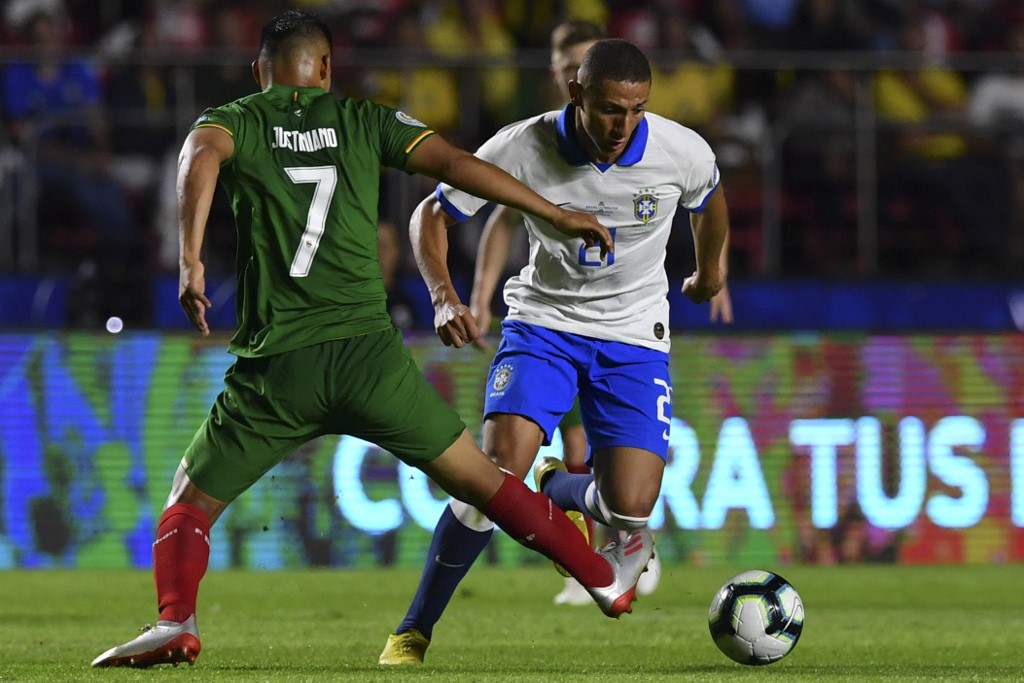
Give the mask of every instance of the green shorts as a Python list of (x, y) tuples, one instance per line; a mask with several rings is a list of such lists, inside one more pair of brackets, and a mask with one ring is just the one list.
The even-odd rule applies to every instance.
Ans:
[(262, 358), (238, 358), (225, 374), (225, 386), (184, 454), (185, 469), (192, 482), (205, 493), (226, 503), (233, 500), (296, 448), (314, 438), (329, 434), (347, 434), (369, 441), (390, 452), (412, 466), (419, 466), (439, 456), (456, 441), (466, 427), (457, 413), (433, 389), (413, 361), (397, 329), (391, 328), (347, 339), (337, 340)]
[(565, 429), (582, 426), (582, 418), (579, 397), (577, 396), (570, 410), (564, 414), (558, 426), (560, 431)]

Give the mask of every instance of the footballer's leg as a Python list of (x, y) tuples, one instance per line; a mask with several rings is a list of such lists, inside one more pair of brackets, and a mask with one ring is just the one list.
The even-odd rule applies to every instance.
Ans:
[[(497, 356), (492, 363), (488, 386), (498, 389), (489, 392), (485, 405), (484, 450), (501, 468), (519, 478), (525, 476), (547, 434), (553, 431), (575, 392), (575, 377), (571, 368), (554, 368), (555, 375), (544, 382), (548, 390), (539, 394), (520, 378), (539, 376), (537, 371), (550, 368), (552, 364), (535, 358), (536, 344), (520, 338), (525, 332), (505, 331)], [(473, 498), (469, 492), (462, 496), (451, 491), (456, 499), (446, 507), (435, 529), (418, 588), (407, 613), (379, 659), (384, 664), (414, 663), (422, 660), (422, 654), (433, 635), (433, 630), (459, 584), (490, 538), (494, 523), (477, 509), (489, 498)], [(423, 395), (411, 410), (420, 420), (431, 399)], [(445, 416), (438, 412), (428, 422), (435, 428), (446, 423)], [(415, 462), (440, 483), (428, 466)], [(540, 415), (535, 419), (524, 417), (531, 409)], [(390, 406), (394, 404), (393, 396), (403, 394), (395, 390), (388, 398)], [(451, 477), (452, 485), (459, 485), (460, 477)], [(407, 452), (400, 448), (390, 448), (393, 453)], [(466, 446), (479, 451), (471, 441)], [(528, 348), (532, 353), (522, 353), (522, 347)], [(451, 410), (442, 402), (445, 411)]]
[[(440, 456), (422, 465), (423, 471), (450, 494), (479, 509), (517, 541), (561, 564), (585, 587), (605, 614), (616, 618), (632, 610), (636, 584), (653, 553), (653, 539), (646, 529), (631, 535), (629, 543), (595, 552), (569, 519), (542, 494), (533, 492), (518, 478), (499, 469), (479, 450), (468, 432), (464, 432), (456, 442)], [(391, 635), (379, 659), (380, 664), (421, 664), (429, 641), (419, 628), (410, 628)]]
[(210, 530), (228, 504), (248, 488), (285, 455), (315, 435), (322, 417), (321, 388), (309, 379), (328, 376), (328, 350), (321, 346), (289, 352), (264, 359), (238, 359), (225, 375), (225, 386), (190, 444), (175, 475), (170, 494), (158, 524), (153, 550), (153, 568), (158, 600), (159, 622), (135, 639), (104, 652), (91, 663), (95, 667), (127, 666), (146, 667), (158, 664), (193, 663), (201, 650), (196, 620), (196, 604), (199, 586), (209, 564)]
[(634, 529), (646, 522), (657, 500), (667, 456), (671, 415), (672, 388), (666, 353), (625, 343), (594, 340), (592, 344), (592, 361), (585, 369), (586, 376), (581, 384), (580, 399), (582, 412), (587, 418), (586, 431), (590, 445), (593, 476), (572, 474), (555, 469), (542, 473), (541, 490), (563, 508), (585, 511), (600, 523), (620, 529)]
[[(507, 413), (490, 413), (485, 420), (483, 428), (483, 450), (503, 469), (524, 480), (545, 440), (545, 431), (535, 420), (522, 415)], [(566, 515), (590, 545), (591, 537), (586, 516), (577, 511), (565, 511)], [(555, 569), (563, 576), (571, 579), (571, 573), (555, 561)], [(564, 469), (563, 461), (551, 458), (553, 462)]]
[[(571, 410), (564, 415), (558, 426), (562, 442), (562, 460), (568, 472), (574, 474), (590, 474), (591, 468), (587, 462), (588, 446), (585, 430), (583, 426), (578, 396)], [(564, 587), (555, 596), (553, 601), (557, 605), (565, 605), (582, 606), (591, 604), (593, 600), (583, 586), (571, 576), (566, 576)], [(581, 512), (566, 510), (566, 514), (578, 525), (582, 524), (589, 539), (591, 547), (597, 548), (603, 545), (598, 542), (596, 524), (592, 517), (585, 515)], [(539, 473), (535, 468), (534, 474), (535, 484)], [(641, 584), (649, 573), (645, 572), (641, 578)]]
[(172, 490), (158, 524), (153, 550), (153, 567), (160, 619), (155, 626), (147, 626), (141, 635), (126, 643), (109, 649), (93, 660), (92, 667), (147, 667), (159, 664), (193, 663), (200, 653), (201, 647), (196, 621), (195, 608), (199, 585), (208, 567), (210, 528), (226, 507), (225, 503), (207, 495), (192, 484), (183, 466), (179, 466), (174, 478)]
[[(608, 449), (595, 456), (595, 482), (591, 485), (589, 498), (594, 508), (612, 512), (609, 516), (623, 538), (631, 530), (641, 524), (646, 525), (660, 492), (665, 463), (663, 459), (643, 449)], [(660, 580), (661, 566), (658, 557), (654, 556), (637, 584), (637, 593), (641, 596), (650, 595), (655, 591)]]
[(617, 617), (626, 612), (631, 612), (636, 583), (653, 553), (653, 540), (646, 528), (631, 534), (627, 542), (614, 549), (592, 550), (586, 539), (569, 519), (544, 494), (532, 492), (520, 479), (497, 468), (476, 446), (467, 431), (448, 451), (424, 466), (424, 470), (447, 491), (480, 509), (507, 533), (522, 544), (558, 562), (586, 587), (606, 616)]
[(534, 469), (539, 489), (553, 500), (555, 504), (569, 509), (585, 511), (599, 523), (628, 532), (645, 526), (659, 495), (665, 461), (656, 455), (643, 449), (628, 447), (615, 447), (595, 450), (593, 458), (595, 471), (593, 475), (571, 474), (554, 458), (541, 458)]
[[(473, 494), (467, 491), (460, 494), (453, 493), (454, 498), (444, 510), (435, 528), (419, 584), (405, 616), (380, 658), (380, 663), (388, 664), (409, 663), (409, 650), (425, 650), (433, 636), (433, 628), (440, 619), (459, 584), (490, 539), (495, 522), (467, 501)], [(488, 416), (484, 426), (484, 444), (501, 468), (521, 477), (528, 471), (542, 440), (542, 435), (535, 424), (516, 415)], [(476, 445), (470, 441), (460, 447), (476, 449)], [(428, 467), (423, 469), (434, 479)]]
[(645, 526), (659, 495), (667, 454), (672, 392), (666, 353), (615, 342), (596, 342), (595, 349), (597, 362), (586, 369), (588, 375), (582, 386), (580, 397), (583, 413), (588, 416), (587, 435), (590, 442), (593, 475), (572, 474), (544, 458), (534, 468), (539, 488), (562, 508), (584, 511), (598, 522), (628, 532)]
[[(588, 471), (586, 461), (587, 447), (578, 395), (579, 369), (590, 357), (590, 342), (581, 337), (515, 321), (506, 321), (502, 325), (502, 341), (492, 363), (487, 385), (484, 410), (483, 450), (503, 468), (521, 478), (526, 476), (542, 445), (550, 445), (550, 438), (557, 428), (562, 433), (566, 465), (578, 471)], [(565, 510), (566, 515), (590, 544), (592, 534), (586, 516), (578, 511)], [(570, 573), (556, 562), (554, 567), (564, 576), (569, 577)]]
[[(665, 461), (644, 449), (620, 448), (601, 449), (594, 453), (595, 475), (575, 475), (556, 465), (561, 463), (555, 459), (543, 458), (536, 464), (535, 471), (539, 489), (550, 495), (555, 503), (587, 510), (588, 515), (602, 524), (613, 528), (620, 538), (607, 544), (606, 549), (629, 548), (633, 534), (642, 529), (647, 531), (647, 523), (659, 493)], [(636, 595), (648, 595), (654, 592), (659, 582), (661, 568), (656, 555), (652, 555), (650, 562), (636, 585)], [(560, 604), (581, 604), (582, 600), (571, 602), (573, 595), (568, 588), (555, 597)]]

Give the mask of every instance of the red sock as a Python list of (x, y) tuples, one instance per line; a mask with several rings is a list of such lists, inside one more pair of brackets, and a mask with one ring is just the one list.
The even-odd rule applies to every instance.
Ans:
[(503, 484), (483, 509), (484, 513), (507, 533), (524, 546), (541, 553), (565, 567), (583, 586), (602, 587), (610, 585), (614, 579), (611, 567), (605, 559), (594, 553), (572, 522), (567, 518), (562, 510), (543, 494), (532, 492), (522, 481), (511, 475), (506, 474)]
[[(587, 527), (588, 535), (592, 547), (598, 547), (599, 543), (595, 535), (596, 534), (595, 521), (584, 510), (583, 517)], [(567, 464), (567, 471), (571, 474), (591, 474), (591, 468), (585, 464), (577, 465), (571, 465)]]
[(197, 595), (199, 584), (207, 569), (209, 557), (209, 535), (210, 523), (205, 512), (196, 506), (180, 503), (171, 506), (164, 511), (159, 520), (156, 540), (153, 545), (153, 562), (160, 620), (183, 622), (195, 613)]

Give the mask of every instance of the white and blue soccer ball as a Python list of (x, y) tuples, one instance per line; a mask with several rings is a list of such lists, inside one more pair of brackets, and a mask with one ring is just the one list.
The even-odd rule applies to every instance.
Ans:
[(800, 596), (790, 583), (776, 573), (750, 569), (732, 577), (716, 593), (709, 609), (709, 627), (713, 640), (722, 652), (737, 662), (750, 665), (762, 665), (777, 661), (793, 650), (800, 636), (804, 621), (804, 607)]

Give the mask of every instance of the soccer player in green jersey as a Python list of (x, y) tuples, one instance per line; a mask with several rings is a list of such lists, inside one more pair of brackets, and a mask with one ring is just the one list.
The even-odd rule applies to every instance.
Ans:
[(348, 434), (371, 441), (425, 472), (451, 495), (480, 510), (518, 541), (562, 564), (586, 587), (605, 614), (616, 617), (629, 610), (637, 581), (653, 552), (653, 540), (647, 535), (638, 549), (594, 552), (567, 518), (546, 498), (498, 468), (477, 446), (459, 417), (427, 383), (388, 317), (376, 243), (380, 166), (425, 174), (479, 196), (533, 214), (558, 231), (610, 253), (611, 235), (593, 216), (558, 208), (496, 167), (448, 144), (423, 124), (391, 108), (330, 95), (331, 37), (325, 23), (311, 15), (291, 10), (271, 20), (262, 30), (259, 56), (252, 68), (261, 92), (203, 113), (186, 139), (179, 160), (177, 185), (181, 250), (179, 300), (189, 319), (203, 335), (209, 332), (201, 247), (217, 179), (229, 194), (237, 227), (237, 330), (228, 348), (238, 358), (225, 375), (225, 387), (187, 449), (174, 477), (152, 548), (160, 621), (143, 634), (96, 657), (92, 666), (146, 666), (194, 661), (201, 650), (195, 615), (199, 583), (208, 566), (210, 529), (227, 505), (300, 444), (324, 434)]

